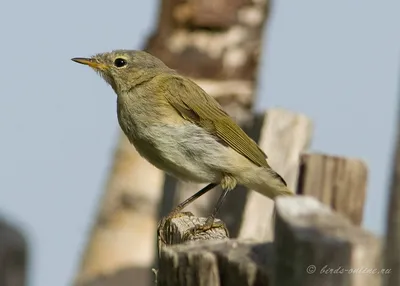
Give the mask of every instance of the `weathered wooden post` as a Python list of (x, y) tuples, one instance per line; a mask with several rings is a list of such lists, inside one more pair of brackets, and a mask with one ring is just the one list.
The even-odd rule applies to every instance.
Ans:
[(319, 202), (314, 198), (301, 196), (290, 198), (278, 198), (277, 205), (276, 235), (274, 243), (275, 253), (275, 268), (272, 285), (277, 286), (283, 285), (300, 286), (318, 286), (322, 285), (331, 286), (341, 285), (358, 286), (380, 286), (382, 275), (374, 272), (381, 271), (381, 247), (380, 242), (375, 236), (359, 227), (353, 225), (344, 216), (334, 212), (327, 206)]
[(304, 154), (301, 158), (301, 162), (300, 171), (301, 175), (297, 189), (298, 194), (313, 196), (323, 203), (332, 207), (333, 209), (349, 218), (355, 224), (360, 225), (362, 221), (367, 183), (367, 175), (368, 171), (366, 165), (362, 160), (316, 153)]
[(167, 243), (161, 250), (159, 268), (157, 272), (157, 286), (192, 286), (196, 285), (213, 286), (276, 286), (288, 285), (295, 286), (345, 285), (352, 286), (380, 286), (383, 275), (388, 275), (389, 271), (381, 266), (381, 244), (379, 239), (372, 234), (358, 226), (351, 223), (351, 221), (320, 202), (315, 198), (307, 196), (279, 197), (276, 204), (277, 214), (275, 228), (275, 238), (273, 242), (237, 239), (228, 239), (223, 229), (215, 229), (205, 234), (189, 237), (181, 236), (188, 228), (199, 222), (204, 222), (204, 218), (185, 216), (171, 220), (170, 226), (166, 227)]
[(0, 220), (0, 286), (23, 286), (27, 285), (28, 263), (28, 245), (25, 237), (19, 230), (9, 223)]

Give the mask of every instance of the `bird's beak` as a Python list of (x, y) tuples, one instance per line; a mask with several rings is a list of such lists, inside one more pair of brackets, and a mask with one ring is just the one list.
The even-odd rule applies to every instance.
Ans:
[(78, 63), (90, 66), (91, 67), (98, 70), (104, 70), (108, 67), (107, 66), (91, 58), (72, 58), (71, 60)]

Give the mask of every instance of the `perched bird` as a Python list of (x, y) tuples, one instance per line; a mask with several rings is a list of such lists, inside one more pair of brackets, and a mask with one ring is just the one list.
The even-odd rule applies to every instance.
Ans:
[(219, 103), (194, 82), (166, 66), (161, 60), (144, 51), (134, 50), (118, 50), (99, 54), (89, 58), (72, 58), (75, 62), (88, 65), (101, 75), (117, 94), (117, 114), (120, 127), (141, 156), (163, 171), (182, 180), (209, 184), (175, 208), (168, 217), (176, 215), (187, 205), (219, 184), (224, 189), (213, 212), (204, 225), (196, 226), (195, 232), (207, 230), (214, 226), (214, 219), (227, 194), (239, 183), (272, 199), (280, 195), (292, 195), (283, 178), (270, 167), (266, 161), (267, 157), (257, 144), (247, 135), (221, 107)]

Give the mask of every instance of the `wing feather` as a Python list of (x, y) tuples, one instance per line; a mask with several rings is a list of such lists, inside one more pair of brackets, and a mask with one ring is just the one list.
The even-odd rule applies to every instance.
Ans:
[[(182, 117), (203, 128), (221, 140), (227, 145), (259, 166), (268, 166), (266, 159), (266, 155), (259, 147), (234, 121), (222, 108), (218, 102), (210, 96), (194, 82), (189, 79), (176, 75), (161, 75), (158, 80), (160, 91), (164, 93), (167, 100), (177, 111)], [(191, 93), (191, 97), (187, 96)]]

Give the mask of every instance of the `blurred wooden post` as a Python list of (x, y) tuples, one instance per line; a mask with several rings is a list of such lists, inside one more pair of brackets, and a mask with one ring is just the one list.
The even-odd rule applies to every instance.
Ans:
[(10, 224), (0, 220), (0, 286), (24, 286), (28, 284), (28, 247), (24, 235), (20, 231)]
[(147, 285), (151, 278), (149, 271), (155, 252), (153, 240), (157, 222), (157, 209), (163, 182), (163, 173), (145, 161), (135, 150), (125, 136), (121, 132), (114, 158), (114, 164), (111, 170), (110, 175), (89, 240), (84, 252), (79, 272), (76, 278), (75, 285), (95, 285), (101, 280), (104, 286), (117, 285), (131, 285), (132, 279), (142, 277), (137, 281), (142, 281), (140, 285)]
[[(397, 130), (394, 157), (392, 165), (391, 183), (388, 204), (388, 211), (386, 229), (386, 239), (384, 263), (386, 268), (391, 269), (391, 275), (387, 275), (385, 278), (385, 286), (396, 286), (400, 285), (400, 117), (398, 114), (397, 119)], [(400, 111), (400, 106), (398, 110)]]
[(285, 285), (296, 286), (344, 285), (355, 286), (377, 286), (381, 284), (382, 270), (380, 261), (381, 255), (381, 246), (379, 240), (373, 235), (359, 227), (354, 226), (346, 219), (311, 197), (279, 197), (276, 202), (277, 206), (276, 233), (274, 245), (275, 251), (275, 271), (272, 285), (277, 286)]
[(313, 196), (325, 204), (329, 205), (336, 211), (345, 215), (355, 224), (360, 225), (362, 221), (366, 194), (367, 178), (367, 168), (364, 162), (360, 160), (321, 154), (304, 154), (301, 159), (300, 176), (297, 190), (298, 194)]
[[(308, 148), (311, 140), (312, 126), (311, 120), (306, 117), (306, 116), (282, 109), (271, 109), (266, 112), (264, 116), (264, 122), (261, 131), (261, 135), (258, 143), (268, 156), (268, 162), (272, 168), (280, 174), (284, 178), (287, 183), (289, 188), (295, 192), (295, 188), (297, 184), (301, 153)], [(240, 230), (239, 237), (244, 239), (267, 240), (271, 241), (273, 238), (273, 215), (274, 202), (270, 199), (254, 191), (248, 193)]]

